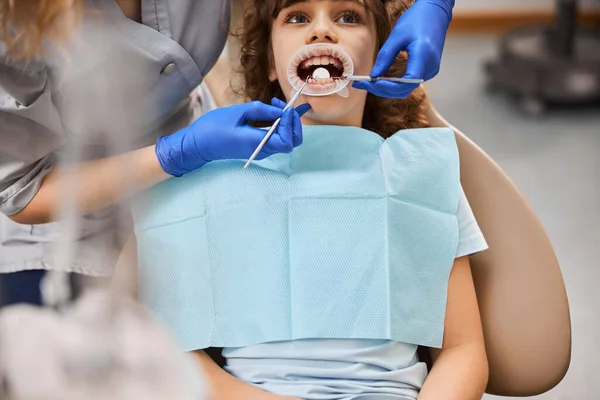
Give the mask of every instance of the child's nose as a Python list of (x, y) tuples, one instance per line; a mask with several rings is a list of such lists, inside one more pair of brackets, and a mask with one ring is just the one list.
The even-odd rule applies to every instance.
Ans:
[(327, 21), (322, 21), (318, 20), (314, 22), (314, 26), (307, 36), (307, 44), (322, 42), (337, 43), (338, 41), (338, 37), (335, 33), (331, 27), (330, 23)]

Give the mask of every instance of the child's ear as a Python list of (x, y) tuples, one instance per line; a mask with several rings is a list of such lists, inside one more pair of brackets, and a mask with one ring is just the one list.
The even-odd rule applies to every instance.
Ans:
[(269, 74), (269, 78), (270, 82), (273, 82), (277, 80), (276, 68), (271, 68)]
[(269, 44), (269, 49), (268, 56), (269, 64), (268, 62), (269, 68), (269, 78), (270, 82), (274, 82), (277, 80), (277, 76), (275, 66), (275, 62), (274, 58), (271, 44)]

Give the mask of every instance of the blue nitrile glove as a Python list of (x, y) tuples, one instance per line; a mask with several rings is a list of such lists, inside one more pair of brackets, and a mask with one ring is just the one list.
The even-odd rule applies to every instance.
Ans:
[[(308, 104), (303, 104), (296, 107), (296, 113), (294, 114), (293, 123), (292, 121), (294, 135), (293, 136), (293, 140), (294, 148), (302, 144), (303, 137), (302, 134), (302, 127), (300, 118), (312, 107)], [(286, 104), (285, 102), (277, 98), (273, 98), (271, 102), (272, 105), (281, 109), (285, 108)]]
[(156, 154), (164, 171), (173, 176), (177, 177), (201, 167), (208, 162), (225, 159), (248, 159), (265, 136), (266, 131), (249, 125), (249, 121), (274, 121), (281, 116), (281, 121), (274, 133), (265, 144), (263, 148), (255, 159), (260, 160), (273, 154), (291, 152), (293, 148), (301, 143), (301, 125), (294, 125), (294, 120), (301, 118), (293, 107), (282, 113), (282, 108), (262, 103), (257, 100), (249, 103), (216, 109), (202, 116), (189, 126), (169, 136), (159, 137), (156, 143)]
[[(406, 50), (408, 54), (408, 61), (405, 78), (421, 79), (428, 80), (436, 76), (439, 71), (447, 30), (452, 17), (452, 9), (456, 0), (416, 0), (414, 4), (405, 12), (400, 17), (390, 35), (379, 52), (374, 66), (370, 74), (371, 77), (380, 77), (386, 73), (400, 51)], [(353, 83), (353, 87), (366, 90), (380, 97), (391, 98), (405, 98), (417, 88), (419, 84), (400, 83), (385, 81), (372, 82), (358, 81)]]

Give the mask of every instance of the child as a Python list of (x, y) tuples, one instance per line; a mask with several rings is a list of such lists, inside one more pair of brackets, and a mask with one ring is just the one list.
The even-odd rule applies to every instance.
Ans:
[[(243, 348), (225, 348), (223, 354), (227, 360), (227, 370), (238, 378), (270, 392), (309, 400), (335, 400), (434, 399), (480, 399), (487, 383), (487, 364), (476, 299), (467, 256), (486, 249), (486, 244), (462, 191), (458, 211), (459, 229), (459, 247), (450, 277), (443, 346), (441, 351), (433, 351), (436, 361), (428, 378), (425, 364), (418, 361), (416, 346), (380, 340), (306, 340), (260, 344)], [(342, 47), (353, 60), (355, 75), (369, 75), (377, 53), (400, 14), (408, 8), (410, 0), (311, 0), (305, 1), (283, 0), (254, 0), (245, 18), (241, 60), (245, 84), (244, 90), (249, 99), (267, 102), (275, 96), (283, 101), (289, 100), (292, 89), (287, 73), (288, 62), (298, 49), (311, 43), (330, 43)], [(347, 99), (335, 94), (318, 97), (302, 95), (297, 103), (310, 103), (311, 109), (302, 119), (303, 125), (344, 125), (361, 127), (375, 132), (385, 138), (402, 129), (429, 127), (425, 113), (426, 98), (422, 89), (418, 87), (407, 99), (388, 99), (376, 97), (364, 91), (350, 88)], [(402, 76), (406, 61), (399, 58), (390, 71), (389, 76)]]
[[(237, 342), (260, 343), (223, 348), (227, 371), (238, 379), (210, 378), (214, 386), (246, 386), (255, 390), (223, 398), (272, 399), (282, 396), (308, 400), (480, 400), (487, 383), (487, 362), (478, 308), (468, 256), (488, 247), (456, 179), (458, 235), (457, 246), (450, 249), (445, 280), (440, 288), (448, 288), (444, 304), (442, 349), (431, 350), (435, 363), (429, 375), (425, 364), (418, 359), (416, 344), (357, 334), (350, 339), (339, 336), (304, 336), (299, 340), (261, 340), (273, 325), (291, 316), (284, 310), (288, 297), (276, 295), (283, 288), (270, 281), (266, 286), (275, 292), (259, 292), (272, 270), (261, 268), (277, 257), (287, 258), (289, 249), (282, 242), (293, 231), (305, 237), (317, 233), (299, 226), (280, 226), (276, 215), (290, 216), (285, 194), (276, 184), (288, 185), (290, 168), (299, 166), (285, 156), (276, 155), (249, 171), (242, 171), (240, 164), (230, 163), (203, 167), (198, 173), (166, 183), (157, 197), (149, 202), (156, 205), (145, 227), (142, 217), (138, 224), (138, 241), (142, 241), (141, 261), (163, 269), (152, 278), (158, 287), (170, 284), (170, 289), (148, 293), (151, 308), (161, 308), (170, 325), (177, 325), (188, 349), (218, 346), (217, 342)], [(309, 125), (355, 128), (352, 135), (370, 135), (367, 141), (378, 142), (406, 128), (428, 128), (425, 93), (419, 88), (406, 99), (383, 99), (348, 86), (347, 98), (337, 93), (314, 97), (321, 87), (344, 86), (339, 78), (353, 66), (354, 75), (369, 75), (378, 50), (389, 34), (394, 21), (409, 5), (408, 0), (254, 0), (245, 19), (241, 63), (244, 70), (245, 92), (250, 99), (273, 103), (281, 107), (290, 99), (295, 85), (312, 75), (331, 76), (309, 84), (297, 103), (308, 103), (311, 109), (301, 118), (307, 134)], [(323, 268), (335, 276), (337, 270), (332, 265), (316, 265), (304, 254), (317, 254), (318, 264), (337, 243), (334, 234), (325, 242), (293, 250), (300, 252), (298, 274), (306, 267), (320, 273)], [(309, 187), (329, 172), (314, 166), (306, 145), (315, 146), (314, 142), (301, 144), (291, 154), (303, 154), (303, 165), (310, 171), (301, 182)], [(335, 315), (337, 297), (330, 295), (327, 311), (318, 308), (322, 304), (311, 299), (303, 304), (310, 331), (313, 316), (320, 321)], [(338, 271), (339, 282), (319, 281), (321, 299), (343, 286), (344, 270)], [(337, 174), (351, 184), (365, 175), (352, 175), (355, 159), (348, 160), (349, 174)], [(373, 281), (369, 269), (349, 258), (367, 284)], [(342, 246), (363, 246), (353, 255), (371, 251), (371, 246), (351, 239)], [(397, 77), (403, 74), (404, 60), (399, 59), (389, 73)], [(265, 315), (262, 309), (275, 302), (279, 315)], [(413, 147), (398, 156), (420, 160)], [(367, 318), (388, 304), (380, 303), (367, 310)], [(215, 319), (215, 313), (232, 313), (233, 319)], [(275, 336), (293, 337), (285, 325)], [(319, 214), (310, 214), (308, 222), (319, 225)], [(251, 237), (255, 233), (268, 237), (266, 244)], [(277, 163), (284, 166), (282, 172), (270, 175)], [(366, 299), (358, 298), (357, 305), (364, 312)], [(358, 154), (369, 152), (361, 147), (349, 149)], [(425, 237), (433, 242), (425, 251), (434, 250), (436, 238)], [(320, 227), (330, 229), (331, 215)], [(287, 270), (275, 271), (285, 282)], [(247, 185), (247, 190), (236, 191), (238, 183)], [(291, 215), (304, 223), (302, 212)], [(408, 318), (401, 323), (408, 326), (415, 322)], [(303, 275), (304, 283), (312, 281), (310, 275)], [(317, 48), (322, 49), (315, 52), (297, 50)], [(367, 219), (363, 227), (368, 228), (373, 220)], [(373, 210), (363, 208), (356, 216)], [(421, 282), (413, 279), (411, 290)], [(348, 148), (339, 146), (342, 157)], [(445, 132), (450, 142), (454, 139), (450, 132)], [(351, 185), (343, 188), (355, 194)], [(193, 206), (194, 213), (183, 212)], [(214, 368), (207, 371), (214, 378)], [(252, 245), (266, 246), (259, 250)]]

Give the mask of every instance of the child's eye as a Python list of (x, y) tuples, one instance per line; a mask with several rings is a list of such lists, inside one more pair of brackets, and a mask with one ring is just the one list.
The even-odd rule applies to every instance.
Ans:
[(286, 17), (285, 22), (288, 23), (295, 24), (299, 24), (308, 23), (308, 19), (306, 15), (302, 13), (298, 12), (294, 12), (292, 13)]
[(342, 15), (336, 22), (340, 23), (349, 24), (355, 24), (359, 22), (360, 18), (358, 14), (352, 11), (347, 11), (342, 14)]

